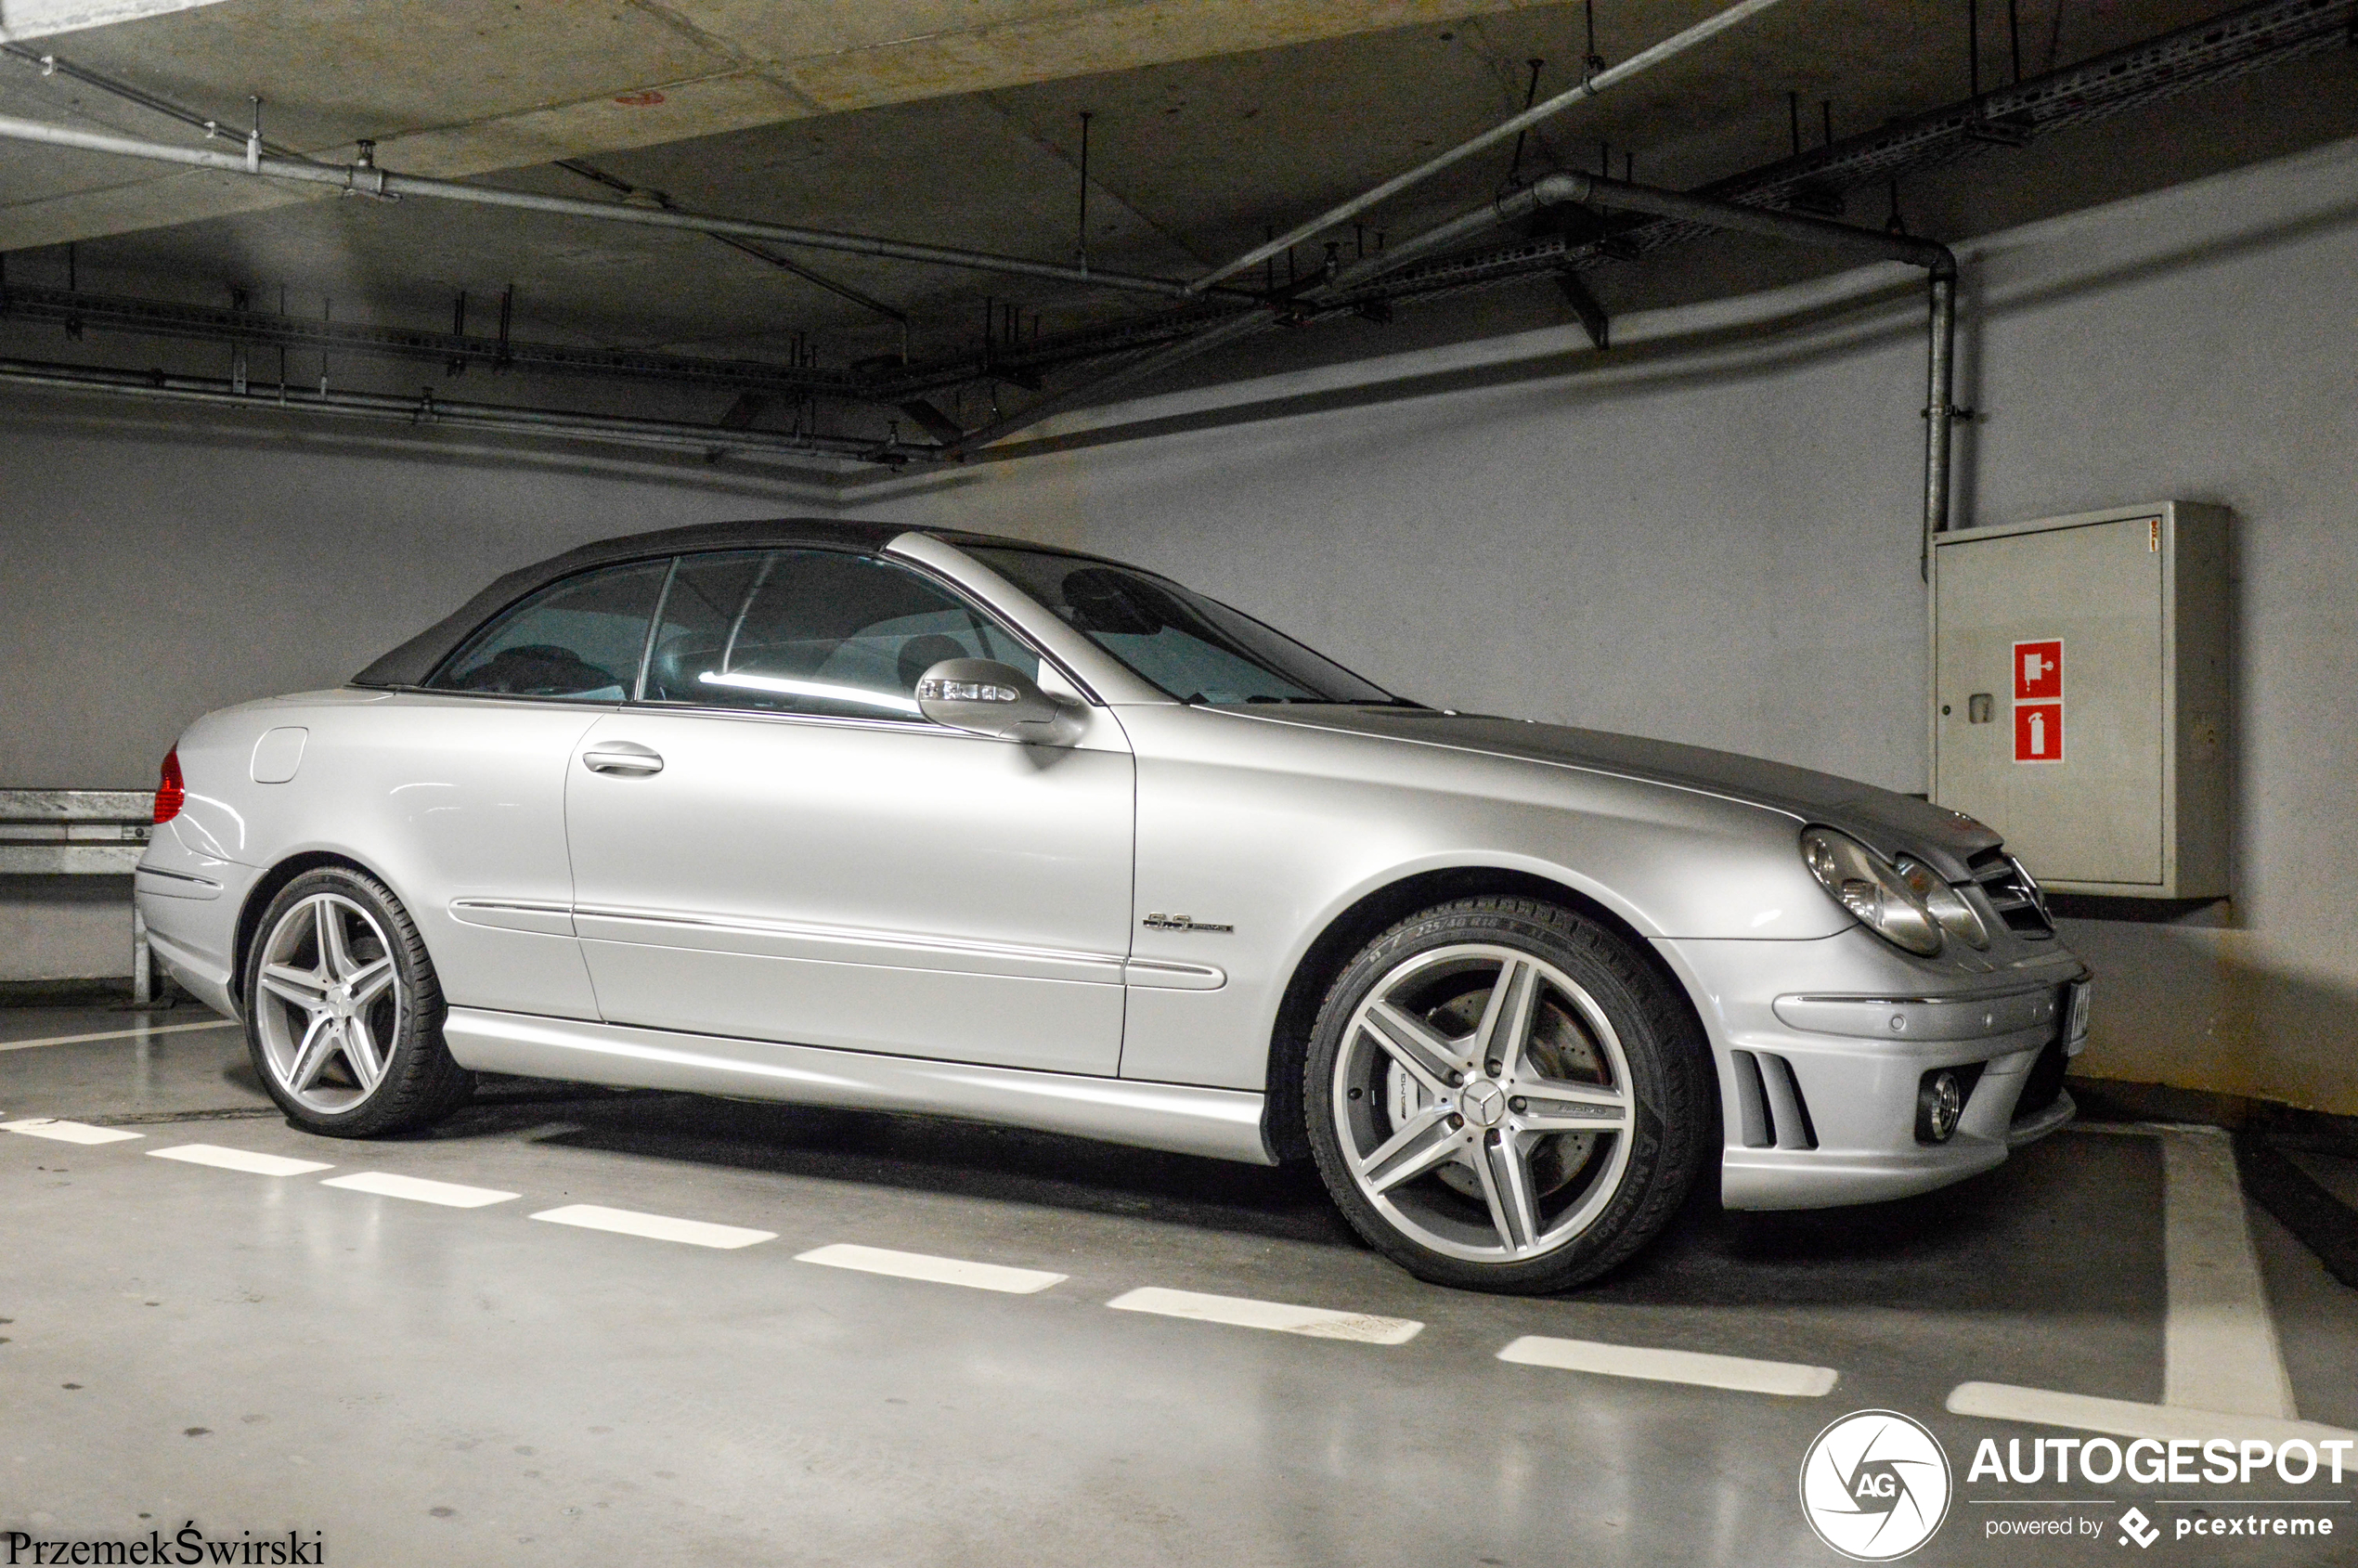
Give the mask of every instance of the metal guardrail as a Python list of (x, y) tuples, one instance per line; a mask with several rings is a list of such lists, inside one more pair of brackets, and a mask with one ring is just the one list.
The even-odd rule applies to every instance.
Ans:
[[(152, 833), (153, 794), (139, 790), (0, 789), (0, 875), (131, 875)], [(152, 1001), (153, 965), (146, 927), (135, 906), (132, 918), (132, 981), (135, 1004)]]

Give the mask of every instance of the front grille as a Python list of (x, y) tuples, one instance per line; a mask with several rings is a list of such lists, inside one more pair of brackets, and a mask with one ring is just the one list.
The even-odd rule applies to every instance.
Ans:
[(2001, 848), (1993, 848), (1974, 856), (1967, 863), (1970, 873), (2009, 929), (2029, 940), (2045, 940), (2054, 934), (2033, 883), (2018, 863)]

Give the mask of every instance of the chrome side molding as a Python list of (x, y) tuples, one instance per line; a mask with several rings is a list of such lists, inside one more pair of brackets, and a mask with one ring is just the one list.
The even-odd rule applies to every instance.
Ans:
[(1224, 986), (1227, 978), (1224, 971), (1216, 966), (1157, 959), (1134, 958), (1125, 961), (1122, 967), (1122, 977), (1126, 984), (1134, 988), (1199, 991), (1216, 991)]
[(449, 914), (460, 923), (478, 927), (570, 937), (576, 935), (570, 905), (560, 902), (473, 899), (458, 899), (448, 904)]
[(1015, 1125), (1150, 1148), (1263, 1165), (1277, 1163), (1262, 1135), (1263, 1096), (1257, 1093), (983, 1066), (452, 1007), (443, 1027), (450, 1053), (461, 1065), (474, 1070), (856, 1108), (935, 1114)]

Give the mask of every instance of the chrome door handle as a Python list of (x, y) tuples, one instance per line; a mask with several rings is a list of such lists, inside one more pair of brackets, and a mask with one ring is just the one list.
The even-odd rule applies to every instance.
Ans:
[(602, 747), (583, 752), (582, 758), (584, 766), (595, 772), (637, 775), (649, 775), (662, 771), (666, 764), (661, 756), (651, 749), (624, 743), (610, 743)]

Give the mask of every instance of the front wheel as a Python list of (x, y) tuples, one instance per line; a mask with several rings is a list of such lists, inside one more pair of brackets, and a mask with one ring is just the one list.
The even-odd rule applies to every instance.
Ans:
[(279, 892), (264, 914), (246, 970), (247, 1037), (254, 1066), (269, 1094), (293, 1121), (311, 1132), (355, 1138), (415, 1128), (445, 1116), (471, 1095), (473, 1077), (450, 1057), (442, 1039), (443, 1001), (430, 959), (413, 924), (395, 896), (374, 878), (343, 867), (327, 867), (298, 876)]
[(1617, 933), (1588, 915), (1535, 901), (1495, 897), (1462, 900), (1414, 914), (1370, 942), (1333, 983), (1312, 1034), (1303, 1092), (1311, 1143), (1329, 1193), (1363, 1238), (1423, 1279), (1514, 1294), (1556, 1291), (1597, 1277), (1630, 1257), (1668, 1225), (1709, 1157), (1712, 1095), (1706, 1050), (1691, 1014), (1673, 987)]

